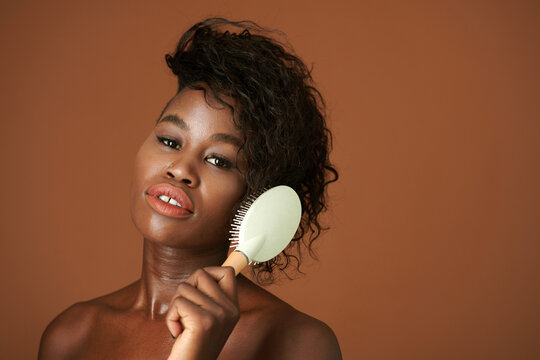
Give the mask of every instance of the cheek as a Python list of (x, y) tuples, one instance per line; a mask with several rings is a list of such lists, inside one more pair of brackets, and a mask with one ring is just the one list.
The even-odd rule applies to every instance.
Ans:
[(159, 165), (155, 158), (154, 160), (146, 150), (145, 143), (136, 154), (132, 169), (130, 189), (130, 209), (132, 213), (132, 216), (139, 214), (144, 203), (145, 191), (149, 183), (149, 179), (154, 176), (159, 172)]
[(209, 201), (213, 206), (212, 216), (218, 217), (228, 224), (231, 218), (232, 212), (237, 204), (241, 199), (245, 190), (245, 184), (242, 177), (234, 175), (236, 176), (217, 178), (214, 180), (212, 185), (208, 184), (213, 191), (208, 191), (208, 197)]
[(164, 164), (160, 163), (164, 160), (160, 158), (155, 154), (154, 154), (149, 143), (149, 139), (141, 146), (135, 157), (133, 168), (132, 177), (134, 183), (138, 183), (139, 185), (147, 179), (157, 175), (164, 167)]
[(239, 176), (235, 176), (222, 184), (223, 190), (227, 189), (227, 194), (223, 195), (224, 199), (231, 207), (238, 203), (238, 202), (242, 197), (244, 193), (246, 185), (242, 178)]
[(141, 196), (141, 192), (143, 191), (143, 186), (144, 180), (148, 175), (148, 171), (147, 166), (148, 162), (145, 160), (145, 156), (143, 152), (139, 151), (136, 156), (133, 166), (131, 181), (131, 198)]

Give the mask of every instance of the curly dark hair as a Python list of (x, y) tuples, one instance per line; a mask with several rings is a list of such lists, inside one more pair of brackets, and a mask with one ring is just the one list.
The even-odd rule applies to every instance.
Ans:
[[(292, 187), (300, 196), (302, 207), (302, 218), (300, 226), (291, 243), (281, 254), (272, 260), (254, 265), (253, 271), (258, 284), (268, 284), (274, 280), (272, 272), (275, 268), (283, 270), (294, 262), (299, 273), (302, 246), (306, 247), (313, 258), (312, 243), (325, 228), (319, 222), (319, 214), (327, 209), (326, 186), (338, 179), (338, 173), (329, 160), (329, 152), (332, 146), (332, 137), (325, 120), (325, 103), (319, 91), (314, 87), (311, 72), (301, 59), (287, 46), (267, 35), (277, 31), (269, 31), (250, 21), (233, 22), (222, 18), (210, 18), (196, 24), (183, 34), (174, 53), (165, 55), (167, 65), (178, 78), (178, 93), (186, 88), (209, 91), (215, 99), (232, 110), (235, 124), (242, 132), (244, 142), (242, 147), (247, 163), (246, 180), (247, 184), (246, 197), (259, 192), (263, 189), (282, 184)], [(224, 95), (235, 100), (235, 107), (223, 100)]]

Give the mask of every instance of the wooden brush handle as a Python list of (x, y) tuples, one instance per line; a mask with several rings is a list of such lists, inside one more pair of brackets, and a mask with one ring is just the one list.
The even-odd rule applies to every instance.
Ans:
[(248, 260), (246, 256), (241, 252), (237, 251), (233, 251), (222, 265), (223, 266), (229, 266), (233, 267), (235, 271), (235, 275), (238, 275), (248, 264)]

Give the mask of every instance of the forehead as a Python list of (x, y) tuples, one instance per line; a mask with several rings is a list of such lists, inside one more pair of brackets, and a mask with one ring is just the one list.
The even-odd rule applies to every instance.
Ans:
[[(158, 124), (171, 115), (176, 115), (188, 128), (190, 123), (207, 123), (219, 128), (228, 130), (232, 132), (239, 132), (233, 121), (233, 112), (230, 106), (225, 105), (221, 103), (213, 96), (209, 90), (205, 91), (186, 88), (173, 97), (166, 106), (156, 124)], [(234, 100), (226, 97), (223, 100), (234, 107)]]

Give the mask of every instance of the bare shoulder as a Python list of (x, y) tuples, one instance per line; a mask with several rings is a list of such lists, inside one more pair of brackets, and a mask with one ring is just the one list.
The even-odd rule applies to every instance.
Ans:
[(275, 350), (280, 359), (297, 359), (301, 358), (310, 359), (341, 359), (341, 353), (338, 341), (333, 331), (328, 325), (321, 321), (299, 311), (289, 306), (278, 312), (279, 316), (269, 314), (269, 316), (273, 316), (275, 325), (271, 331), (270, 342)]
[(81, 302), (72, 305), (53, 319), (46, 328), (41, 338), (39, 353), (39, 360), (54, 359), (69, 359), (75, 357), (82, 347), (87, 336), (91, 329), (96, 317), (98, 310), (96, 306), (90, 302)]
[(255, 312), (256, 326), (258, 330), (264, 333), (264, 338), (259, 349), (257, 356), (262, 359), (270, 358), (289, 359), (342, 359), (338, 340), (332, 329), (325, 323), (300, 311), (260, 287), (257, 291), (259, 305)]
[(44, 331), (41, 338), (38, 358), (41, 360), (52, 359), (70, 359), (76, 357), (82, 351), (83, 351), (88, 339), (94, 328), (97, 321), (112, 310), (121, 306), (132, 286), (130, 285), (115, 292), (91, 300), (75, 303), (56, 316), (48, 325)]

